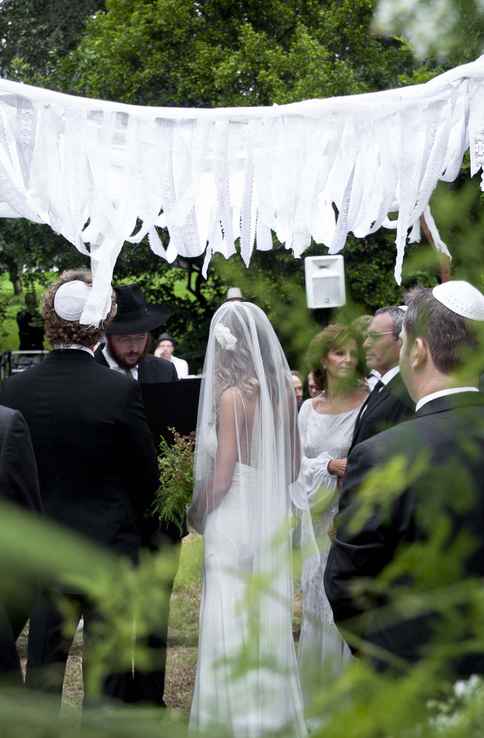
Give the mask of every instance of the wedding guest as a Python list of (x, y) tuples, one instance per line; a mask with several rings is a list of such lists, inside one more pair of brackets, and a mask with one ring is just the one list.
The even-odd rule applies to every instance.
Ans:
[[(0, 500), (7, 502), (33, 513), (42, 513), (42, 507), (40, 496), (37, 466), (29, 430), (22, 413), (0, 405)], [(16, 641), (24, 627), (30, 614), (33, 597), (35, 593), (34, 585), (29, 583), (24, 587), (19, 587), (10, 596), (8, 600), (4, 598), (0, 601), (0, 683), (19, 686), (22, 682), (22, 677), (19, 658), (16, 647)]]
[(44, 332), (43, 322), (37, 306), (37, 299), (34, 291), (25, 294), (25, 307), (17, 313), (16, 318), (18, 327), (19, 341), (19, 350), (24, 351), (43, 350)]
[(297, 407), (299, 411), (303, 401), (303, 385), (302, 380), (300, 374), (296, 371), (291, 371), (291, 375), (293, 383), (296, 399)]
[(380, 378), (371, 391), (356, 420), (353, 436), (348, 453), (359, 443), (382, 431), (414, 415), (414, 405), (402, 380), (398, 364), (401, 344), (400, 336), (405, 312), (398, 306), (389, 306), (377, 310), (368, 327), (367, 335), (363, 345), (369, 370), (375, 370), (380, 374)]
[[(476, 634), (479, 646), (472, 647), (472, 608), (451, 594), (467, 582), (477, 592), (484, 576), (484, 498), (481, 491), (484, 474), (484, 401), (477, 387), (480, 350), (479, 332), (484, 328), (484, 296), (468, 282), (450, 281), (431, 289), (417, 289), (410, 295), (404, 323), (400, 363), (402, 377), (416, 406), (416, 416), (356, 446), (349, 458), (347, 474), (344, 480), (336, 536), (330, 552), (324, 583), (337, 622), (350, 640), (356, 634), (360, 653), (366, 653), (360, 639), (372, 646), (369, 656), (378, 669), (394, 668), (400, 664), (414, 664), (441, 645), (446, 667), (459, 676), (484, 673), (484, 653), (480, 621)], [(363, 513), (361, 524), (355, 529), (354, 521), (362, 512), (360, 490), (375, 469), (382, 469), (397, 456), (403, 465), (396, 494), (389, 505), (387, 489), (373, 488), (374, 504)], [(396, 575), (388, 577), (377, 598), (366, 591), (369, 583), (398, 561)], [(424, 561), (417, 590), (411, 588), (419, 570), (404, 565), (418, 557)], [(449, 593), (444, 609), (437, 610), (438, 601)], [(400, 593), (399, 604), (391, 609), (392, 595)], [(415, 611), (416, 597), (425, 598), (420, 610)], [(411, 591), (408, 609), (404, 598), (407, 586)], [(426, 549), (434, 563), (425, 563)]]
[[(165, 358), (148, 355), (149, 331), (159, 328), (166, 318), (167, 312), (164, 307), (146, 303), (143, 293), (136, 284), (115, 287), (118, 313), (106, 329), (106, 345), (97, 349), (95, 356), (97, 361), (115, 371), (125, 372), (140, 385), (177, 382), (178, 377), (174, 362)], [(159, 624), (144, 640), (143, 645), (150, 655), (152, 662), (150, 666), (141, 666), (136, 662), (128, 672), (110, 677), (112, 694), (123, 701), (134, 704), (146, 703), (165, 708), (164, 696), (169, 607), (169, 602), (177, 568), (182, 534), (176, 525), (160, 525), (153, 529), (148, 529), (140, 542), (142, 552), (165, 552), (172, 562), (172, 569), (164, 580), (165, 610), (159, 614)], [(133, 468), (136, 473), (136, 461)]]
[[(374, 316), (368, 314), (364, 314), (353, 320), (352, 325), (353, 329), (358, 333), (360, 342), (363, 343), (367, 338), (369, 326)], [(367, 366), (366, 381), (370, 391), (372, 390), (381, 378), (381, 373), (374, 368), (369, 369)]]
[[(331, 324), (314, 338), (309, 348), (309, 355), (315, 380), (324, 392), (304, 402), (299, 414), (299, 424), (303, 453), (299, 480), (313, 510), (313, 525), (319, 548), (319, 556), (310, 573), (306, 565), (303, 575), (303, 617), (299, 647), (299, 661), (302, 675), (306, 707), (310, 706), (315, 688), (320, 689), (322, 682), (331, 680), (340, 673), (349, 653), (332, 620), (331, 609), (323, 590), (323, 580), (329, 546), (328, 531), (337, 508), (338, 498), (338, 482), (345, 475), (347, 450), (350, 444), (357, 415), (367, 396), (367, 389), (363, 379), (364, 367), (357, 334), (349, 327), (339, 324)], [(301, 536), (303, 551), (310, 537), (307, 522), (303, 516)]]
[[(91, 274), (80, 271), (64, 272), (46, 293), (43, 312), (46, 335), (54, 348), (41, 364), (9, 378), (2, 387), (1, 403), (22, 412), (29, 427), (38, 468), (41, 499), (48, 519), (114, 554), (137, 560), (142, 537), (155, 525), (148, 514), (153, 496), (159, 484), (156, 450), (146, 421), (138, 385), (126, 376), (98, 365), (91, 350), (116, 313), (114, 296), (103, 326), (97, 327), (82, 325), (79, 321), (91, 291)], [(32, 613), (28, 646), (27, 685), (56, 694), (60, 702), (66, 661), (79, 618), (83, 616), (85, 636), (84, 671), (89, 668), (89, 650), (95, 636), (94, 624), (100, 616), (93, 604), (82, 591), (65, 590), (61, 582), (43, 592)], [(60, 593), (70, 603), (70, 608), (61, 607), (59, 600)], [(106, 681), (102, 689), (106, 696), (113, 696)]]
[(288, 524), (291, 514), (291, 489), (299, 470), (299, 447), (296, 404), (289, 368), (276, 334), (263, 311), (251, 302), (232, 301), (222, 304), (212, 319), (204, 367), (198, 419), (194, 473), (195, 485), (189, 520), (204, 537), (204, 577), (201, 607), (197, 671), (190, 717), (190, 729), (197, 732), (243, 738), (280, 734), (303, 738), (306, 734), (292, 629), (292, 595), (291, 531)]
[(148, 355), (149, 332), (159, 327), (166, 320), (167, 310), (162, 306), (147, 304), (139, 286), (131, 284), (115, 287), (118, 310), (114, 319), (105, 331), (106, 343), (96, 349), (95, 358), (99, 363), (116, 371), (124, 373), (143, 384), (150, 383), (177, 381), (178, 377), (174, 364), (164, 359)]
[(307, 376), (307, 384), (309, 397), (312, 398), (318, 395), (322, 390), (322, 389), (317, 382), (313, 371), (310, 371)]
[(174, 365), (179, 379), (186, 378), (189, 374), (189, 367), (187, 361), (181, 358), (174, 356), (174, 351), (176, 347), (176, 344), (173, 338), (167, 333), (162, 333), (159, 338), (157, 346), (154, 353), (155, 356), (162, 358), (173, 363)]

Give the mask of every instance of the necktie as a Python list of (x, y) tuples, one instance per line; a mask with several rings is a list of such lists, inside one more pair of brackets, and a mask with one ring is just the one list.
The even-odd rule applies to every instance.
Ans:
[(367, 410), (375, 401), (378, 396), (380, 391), (386, 386), (380, 379), (376, 384), (373, 389), (368, 396), (365, 402), (362, 406), (359, 414), (356, 421), (355, 426), (356, 427)]

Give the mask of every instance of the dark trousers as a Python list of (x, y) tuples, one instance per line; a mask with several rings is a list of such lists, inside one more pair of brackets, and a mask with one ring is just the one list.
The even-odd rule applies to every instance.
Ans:
[(16, 644), (17, 639), (22, 632), (29, 618), (34, 594), (34, 587), (15, 603), (0, 603), (0, 684), (12, 687), (22, 686), (23, 681), (19, 657)]
[(2, 685), (15, 686), (21, 686), (22, 682), (22, 677), (19, 657), (16, 645), (16, 641), (25, 624), (27, 617), (18, 613), (9, 611), (6, 605), (0, 603), (0, 680)]
[[(89, 652), (92, 641), (90, 633), (92, 626), (99, 617), (95, 609), (86, 597), (79, 595), (62, 593), (62, 598), (67, 607), (60, 608), (59, 598), (60, 594), (53, 591), (45, 591), (39, 595), (31, 613), (28, 647), (28, 662), (26, 683), (29, 688), (56, 695), (61, 699), (66, 663), (81, 615), (84, 621), (83, 639), (84, 643), (83, 660), (83, 671), (84, 681), (89, 663)], [(85, 691), (85, 702), (89, 701)]]
[[(151, 666), (142, 670), (135, 665), (132, 671), (109, 675), (106, 679), (105, 684), (106, 693), (113, 699), (117, 699), (130, 704), (136, 704), (143, 703), (160, 707), (166, 707), (164, 697), (169, 611), (169, 602), (173, 587), (181, 548), (180, 541), (165, 541), (160, 551), (166, 546), (173, 557), (173, 573), (170, 579), (165, 580), (165, 604), (159, 618), (159, 627), (147, 637), (143, 641), (141, 645), (148, 651)], [(150, 546), (147, 550), (154, 552), (155, 548)]]

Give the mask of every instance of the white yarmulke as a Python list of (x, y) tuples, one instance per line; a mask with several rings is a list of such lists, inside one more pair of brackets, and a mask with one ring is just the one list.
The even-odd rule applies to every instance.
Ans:
[(432, 293), (437, 300), (453, 312), (467, 319), (478, 321), (484, 321), (484, 295), (476, 288), (468, 282), (460, 280), (445, 282), (433, 288)]
[(54, 310), (59, 317), (67, 321), (79, 321), (91, 291), (91, 287), (85, 282), (78, 280), (74, 280), (62, 284), (57, 290), (54, 297)]

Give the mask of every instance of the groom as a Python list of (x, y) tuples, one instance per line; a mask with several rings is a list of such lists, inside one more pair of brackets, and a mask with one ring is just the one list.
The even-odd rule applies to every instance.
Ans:
[[(467, 282), (454, 281), (429, 289), (420, 289), (411, 294), (404, 322), (400, 360), (402, 377), (416, 405), (416, 417), (357, 445), (350, 456), (341, 496), (336, 539), (332, 544), (325, 574), (325, 588), (338, 626), (344, 629), (350, 644), (362, 651), (370, 645), (374, 665), (381, 670), (393, 663), (416, 664), (438, 644), (446, 648), (446, 666), (456, 675), (484, 674), (484, 648), (469, 649), (469, 641), (474, 637), (473, 622), (465, 602), (448, 602), (445, 610), (436, 608), (439, 600), (468, 582), (479, 588), (484, 574), (484, 399), (478, 390), (479, 352), (479, 333), (484, 327), (484, 296)], [(401, 484), (391, 498), (381, 471), (378, 477), (369, 478), (370, 473), (396, 461), (404, 466), (392, 482)], [(403, 598), (409, 585), (411, 596), (400, 600), (400, 607), (390, 609), (393, 597)], [(373, 499), (371, 509), (363, 510), (362, 494)], [(416, 570), (415, 561), (425, 562), (430, 554), (437, 565), (427, 562)], [(378, 593), (370, 588), (375, 579), (381, 584)], [(420, 600), (425, 609), (414, 610)], [(435, 632), (440, 630), (440, 641), (434, 639)], [(444, 619), (449, 630), (442, 630)], [(386, 569), (384, 581), (379, 575)]]

